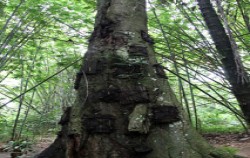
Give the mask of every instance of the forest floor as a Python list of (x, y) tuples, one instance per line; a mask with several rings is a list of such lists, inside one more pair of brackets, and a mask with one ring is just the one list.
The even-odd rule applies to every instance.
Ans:
[[(203, 134), (204, 138), (208, 140), (210, 144), (211, 144), (216, 147), (226, 148), (229, 150), (236, 150), (237, 155), (243, 158), (250, 158), (250, 135), (244, 134)], [(40, 152), (44, 149), (48, 147), (53, 141), (53, 138), (44, 138), (38, 140), (38, 143), (33, 146), (31, 151), (27, 152), (26, 154), (21, 157), (23, 158), (31, 158), (35, 155)], [(9, 152), (0, 152), (0, 158), (11, 158)], [(0, 149), (1, 147), (1, 142), (0, 144)]]
[(216, 147), (222, 148), (230, 150), (235, 150), (237, 155), (240, 157), (245, 158), (250, 158), (250, 135), (248, 134), (241, 133), (239, 134), (205, 134), (203, 135), (206, 140), (208, 140), (210, 144)]
[[(33, 145), (30, 150), (25, 153), (25, 154), (20, 157), (21, 158), (32, 158), (37, 154), (44, 150), (46, 148), (52, 143), (53, 143), (54, 139), (55, 138), (40, 138), (42, 139), (38, 139), (36, 144)], [(12, 153), (8, 152), (1, 152), (0, 150), (0, 158), (11, 158), (10, 154)], [(1, 150), (1, 145), (2, 145), (4, 144), (0, 143), (0, 148)]]

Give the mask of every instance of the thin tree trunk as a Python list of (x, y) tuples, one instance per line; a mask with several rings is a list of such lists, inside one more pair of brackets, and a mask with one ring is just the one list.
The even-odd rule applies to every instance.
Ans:
[[(192, 85), (190, 83), (189, 85), (190, 95), (191, 96), (192, 104), (194, 115), (195, 123), (195, 127), (197, 131), (201, 131), (201, 129), (198, 125), (198, 117), (196, 105), (194, 94)], [(187, 65), (187, 62), (184, 56), (183, 56), (185, 67), (187, 77), (189, 84), (190, 82), (191, 82), (190, 75)]]
[(18, 140), (21, 138), (23, 129), (25, 124), (30, 110), (33, 100), (35, 92), (35, 90), (33, 90), (32, 96), (27, 108), (26, 113), (25, 111), (25, 116), (22, 122), (19, 133), (18, 138)]
[(224, 28), (210, 1), (211, 0), (198, 0), (198, 4), (202, 13), (204, 19), (208, 27), (210, 33), (214, 41), (219, 54), (221, 58), (222, 65), (225, 72), (225, 75), (232, 87), (232, 91), (236, 98), (238, 102), (245, 117), (246, 122), (250, 125), (250, 101), (249, 97), (250, 95), (250, 82), (248, 74), (246, 72), (243, 67), (239, 56), (236, 51), (233, 50), (237, 49), (232, 45), (228, 36), (226, 33)]
[(145, 0), (98, 0), (97, 7), (98, 12), (96, 18), (95, 28), (90, 40), (88, 51), (85, 56), (83, 67), (77, 75), (76, 80), (75, 87), (78, 91), (78, 95), (74, 105), (67, 108), (60, 121), (62, 125), (62, 130), (53, 144), (39, 155), (38, 154), (37, 158), (148, 158), (211, 158), (215, 157), (226, 158), (233, 156), (215, 150), (202, 139), (189, 124), (176, 98), (167, 81), (163, 69), (156, 61), (152, 45), (153, 41), (147, 33), (147, 21)]
[[(16, 139), (20, 137), (16, 134), (18, 133), (16, 132), (19, 119), (19, 118), (21, 111), (23, 103), (24, 95), (20, 97), (19, 104), (16, 116), (13, 127), (12, 132), (11, 140), (15, 140)], [(21, 93), (26, 90), (28, 79), (26, 80), (26, 84), (23, 83), (25, 82), (24, 79), (25, 81), (24, 76), (24, 64), (21, 57), (20, 56), (21, 64), (22, 68), (21, 69), (22, 77), (20, 85), (20, 93)]]
[(248, 14), (246, 14), (250, 11), (244, 11), (248, 9), (243, 9), (244, 3), (244, 2), (239, 1), (241, 0), (236, 0), (237, 4), (239, 8), (243, 19), (247, 29), (250, 34), (250, 23)]

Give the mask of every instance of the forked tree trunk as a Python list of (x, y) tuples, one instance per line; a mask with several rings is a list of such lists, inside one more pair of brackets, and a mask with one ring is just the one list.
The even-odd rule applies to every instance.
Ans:
[(62, 125), (62, 130), (53, 144), (36, 157), (40, 158), (151, 158), (211, 158), (215, 157), (224, 158), (230, 158), (231, 156), (215, 150), (202, 139), (188, 124), (179, 104), (170, 88), (162, 67), (157, 62), (154, 55), (153, 42), (147, 33), (147, 21), (145, 0), (99, 0), (97, 4), (98, 12), (96, 18), (95, 28), (89, 43), (88, 51), (85, 56), (82, 70), (77, 75), (75, 87), (78, 91), (78, 97), (74, 105), (66, 110), (60, 122)]
[(226, 33), (224, 28), (210, 1), (211, 0), (198, 0), (198, 3), (204, 19), (209, 30), (210, 34), (212, 38), (215, 43), (216, 47), (221, 58), (222, 65), (225, 72), (225, 75), (227, 79), (231, 85), (233, 94), (234, 94), (244, 115), (245, 119), (248, 124), (249, 128), (250, 126), (250, 97), (249, 99), (250, 93), (250, 81), (249, 77), (244, 68), (239, 55), (235, 47), (234, 46), (233, 42), (230, 41), (230, 39)]

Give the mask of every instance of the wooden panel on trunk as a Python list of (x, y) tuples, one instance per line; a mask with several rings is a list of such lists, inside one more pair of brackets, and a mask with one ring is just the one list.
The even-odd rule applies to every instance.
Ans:
[(141, 35), (142, 39), (150, 44), (154, 44), (155, 42), (154, 41), (146, 31), (142, 30), (141, 31)]
[(115, 102), (120, 101), (120, 97), (121, 91), (119, 88), (111, 87), (110, 88), (99, 90), (101, 91), (98, 91), (95, 97), (98, 97), (101, 101), (111, 103), (111, 102)]
[(119, 102), (123, 105), (138, 103), (148, 103), (149, 101), (149, 97), (148, 92), (146, 88), (140, 85), (136, 86), (133, 90), (132, 88), (123, 89), (121, 95), (122, 100)]
[(114, 127), (115, 121), (114, 117), (111, 115), (100, 115), (91, 117), (84, 118), (83, 124), (84, 122), (84, 127), (86, 128), (87, 132), (92, 133), (112, 133), (115, 129)]
[(152, 108), (153, 118), (152, 118), (154, 123), (158, 124), (161, 123), (172, 123), (180, 120), (179, 112), (177, 108), (178, 107), (172, 106), (157, 106)]
[(84, 65), (84, 69), (83, 69), (86, 75), (94, 75), (100, 73), (107, 65), (106, 61), (103, 59), (93, 59), (95, 58), (91, 59), (85, 60)]
[(153, 67), (155, 68), (155, 72), (158, 77), (168, 79), (168, 76), (167, 78), (166, 74), (164, 70), (164, 67), (162, 65), (158, 64), (154, 64)]
[(139, 146), (135, 146), (133, 149), (135, 153), (135, 155), (140, 156), (146, 156), (144, 155), (148, 154), (153, 151), (153, 149), (145, 145), (137, 145)]
[(109, 36), (114, 30), (114, 22), (106, 18), (102, 20), (100, 26), (100, 31), (99, 29), (100, 33), (100, 37), (102, 38), (105, 38)]
[(96, 69), (97, 65), (97, 61), (95, 60), (89, 60), (91, 59), (87, 60), (84, 62), (84, 71), (87, 75), (91, 75), (92, 74), (93, 75), (97, 73)]
[(116, 64), (112, 67), (114, 67), (114, 71), (113, 75), (115, 78), (126, 79), (136, 79), (142, 77), (143, 77), (144, 73), (143, 74), (143, 69), (142, 64), (138, 63), (128, 64), (130, 63), (123, 63), (119, 64)]

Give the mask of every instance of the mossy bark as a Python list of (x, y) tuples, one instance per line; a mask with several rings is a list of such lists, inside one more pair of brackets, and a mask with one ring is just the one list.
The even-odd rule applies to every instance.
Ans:
[[(96, 18), (95, 28), (90, 40), (88, 51), (85, 56), (83, 66), (78, 76), (79, 87), (76, 87), (78, 92), (78, 96), (74, 105), (66, 111), (60, 122), (62, 125), (62, 130), (59, 135), (54, 144), (36, 157), (40, 158), (53, 158), (57, 157), (66, 158), (173, 158), (209, 158), (218, 157), (218, 153), (199, 136), (187, 122), (180, 105), (177, 100), (167, 81), (167, 77), (162, 74), (163, 70), (157, 62), (155, 58), (153, 47), (153, 41), (147, 33), (147, 20), (145, 0), (99, 0), (97, 4), (98, 12)], [(230, 155), (219, 152), (221, 154), (220, 158), (230, 158)]]

